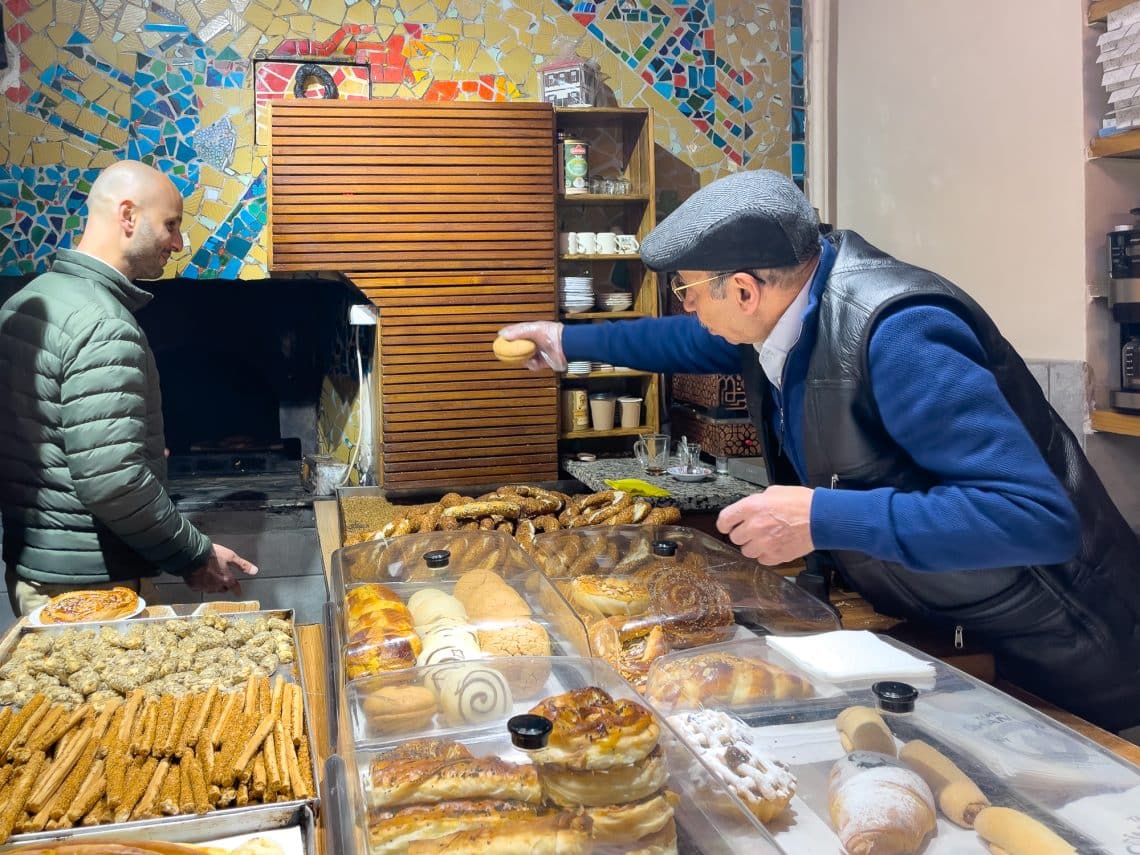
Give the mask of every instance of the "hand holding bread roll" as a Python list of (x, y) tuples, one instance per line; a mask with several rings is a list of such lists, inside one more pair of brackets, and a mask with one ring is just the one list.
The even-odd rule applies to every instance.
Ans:
[(991, 852), (1006, 855), (1076, 855), (1077, 850), (1041, 823), (1020, 811), (1003, 807), (986, 807), (975, 818), (974, 829), (990, 848)]
[(495, 356), (501, 361), (510, 365), (520, 367), (524, 366), (537, 353), (537, 347), (535, 343), (527, 339), (522, 339), (511, 341), (498, 336), (493, 342), (492, 349)]
[(949, 759), (928, 744), (920, 740), (914, 740), (904, 744), (898, 756), (931, 787), (937, 802), (944, 815), (957, 825), (967, 828), (973, 827), (977, 815), (991, 803), (971, 779), (967, 776)]

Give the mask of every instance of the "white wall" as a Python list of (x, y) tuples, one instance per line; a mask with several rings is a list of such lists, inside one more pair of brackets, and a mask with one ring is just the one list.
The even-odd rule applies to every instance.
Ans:
[(835, 162), (832, 221), (840, 228), (853, 228), (891, 254), (945, 275), (980, 301), (1024, 358), (1086, 360), (1085, 148), (1087, 140), (1083, 85), (1084, 0), (836, 0), (833, 9)]

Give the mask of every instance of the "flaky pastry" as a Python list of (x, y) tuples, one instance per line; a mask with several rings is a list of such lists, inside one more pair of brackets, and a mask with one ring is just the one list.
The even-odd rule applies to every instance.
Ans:
[(643, 760), (634, 764), (596, 771), (566, 769), (558, 766), (541, 766), (538, 774), (548, 801), (565, 807), (594, 807), (616, 804), (623, 801), (636, 801), (654, 794), (664, 787), (669, 777), (669, 772), (662, 748), (658, 746)]
[(595, 840), (606, 843), (632, 843), (646, 836), (660, 831), (673, 819), (675, 806), (679, 803), (678, 795), (669, 791), (662, 791), (640, 801), (588, 808), (583, 811), (592, 820), (592, 834)]
[(652, 713), (643, 705), (624, 699), (615, 699), (599, 687), (588, 687), (548, 698), (530, 710), (531, 714), (543, 716), (553, 722), (553, 729), (545, 748), (530, 752), (534, 763), (560, 765), (573, 769), (609, 769), (638, 762), (646, 757), (657, 745), (660, 729)]
[(119, 586), (109, 589), (79, 590), (66, 592), (52, 598), (40, 611), (39, 619), (41, 623), (49, 624), (115, 620), (132, 615), (139, 605), (139, 599), (137, 593), (129, 588)]

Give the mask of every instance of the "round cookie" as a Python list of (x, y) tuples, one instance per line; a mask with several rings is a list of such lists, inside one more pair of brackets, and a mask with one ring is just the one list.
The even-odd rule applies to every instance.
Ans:
[[(548, 633), (543, 626), (528, 618), (478, 629), (479, 648), (485, 655), (509, 657), (549, 657), (551, 653), (551, 643)], [(529, 659), (517, 662), (502, 662), (499, 666), (516, 696), (522, 698), (535, 697), (542, 689), (550, 673), (550, 662)]]
[(429, 725), (438, 707), (435, 695), (429, 690), (416, 685), (385, 686), (370, 692), (361, 700), (361, 707), (369, 728), (379, 735), (404, 733), (425, 728)]
[(537, 348), (535, 342), (525, 339), (510, 341), (498, 335), (492, 345), (492, 350), (497, 359), (510, 365), (517, 366), (524, 366), (529, 359), (535, 355)]

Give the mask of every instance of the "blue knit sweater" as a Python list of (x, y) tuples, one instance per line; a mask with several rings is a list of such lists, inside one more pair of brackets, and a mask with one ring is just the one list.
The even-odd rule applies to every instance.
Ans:
[[(817, 488), (812, 501), (811, 532), (816, 549), (854, 550), (920, 571), (964, 570), (1064, 562), (1079, 548), (1080, 524), (1070, 499), (1000, 391), (978, 339), (964, 321), (945, 307), (912, 304), (887, 315), (875, 326), (869, 346), (869, 379), (886, 430), (921, 468), (935, 475), (939, 485), (925, 492), (905, 492), (887, 486), (863, 491)], [(740, 373), (741, 349), (704, 329), (692, 315), (599, 324), (566, 324), (561, 342), (568, 360), (593, 359), (660, 373)], [(772, 416), (781, 433), (783, 450), (804, 482), (803, 431), (804, 384), (815, 336), (820, 296), (834, 256), (826, 251), (812, 284), (802, 336), (786, 361), (783, 394), (777, 396)]]

